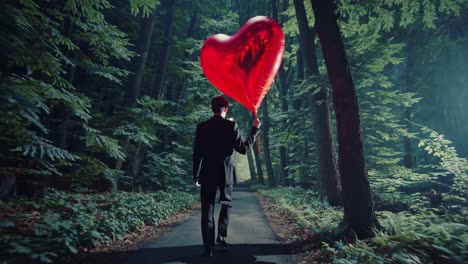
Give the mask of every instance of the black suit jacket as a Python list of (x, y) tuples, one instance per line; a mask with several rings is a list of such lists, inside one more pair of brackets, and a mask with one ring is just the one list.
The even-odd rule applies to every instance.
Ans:
[(193, 178), (195, 182), (199, 182), (202, 185), (229, 185), (237, 182), (237, 178), (235, 174), (235, 169), (232, 162), (232, 155), (234, 149), (241, 154), (245, 154), (260, 133), (258, 128), (253, 127), (247, 139), (243, 141), (239, 131), (239, 127), (235, 122), (225, 119), (219, 115), (215, 115), (210, 119), (201, 123), (197, 126), (194, 145), (193, 156)]

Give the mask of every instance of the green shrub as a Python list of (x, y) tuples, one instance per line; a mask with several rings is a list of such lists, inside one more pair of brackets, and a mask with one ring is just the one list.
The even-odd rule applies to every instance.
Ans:
[(306, 228), (310, 228), (312, 232), (317, 233), (332, 229), (338, 225), (342, 218), (343, 214), (340, 209), (331, 207), (328, 205), (320, 201), (317, 193), (311, 190), (306, 190), (296, 187), (289, 187), (289, 188), (282, 187), (268, 190), (260, 190), (260, 193), (267, 199), (278, 205), (277, 210), (283, 211), (302, 226)]
[(44, 198), (32, 201), (24, 200), (19, 200), (14, 203), (3, 204), (3, 209), (16, 208), (15, 213), (11, 215), (16, 227), (0, 230), (2, 235), (0, 257), (8, 263), (24, 262), (31, 259), (49, 263), (57, 256), (70, 253), (77, 253), (79, 246), (94, 246), (106, 241), (120, 239), (124, 234), (138, 230), (145, 225), (157, 225), (160, 221), (177, 212), (188, 207), (196, 201), (196, 196), (190, 193), (176, 191), (145, 194), (141, 193), (112, 193), (85, 195), (81, 194), (67, 194), (63, 192), (54, 191)]
[[(432, 208), (420, 200), (420, 196), (411, 196), (396, 192), (391, 194), (387, 193), (379, 194), (376, 203), (382, 203), (376, 207), (385, 208), (388, 204), (394, 209), (396, 204), (404, 204), (394, 213), (389, 211), (377, 210), (376, 214), (383, 228), (378, 232), (376, 237), (364, 241), (358, 240), (354, 243), (336, 242), (332, 244), (323, 243), (322, 252), (335, 263), (343, 264), (366, 263), (372, 264), (385, 263), (466, 263), (468, 259), (468, 209), (464, 207), (458, 207), (449, 211), (444, 208)], [(268, 190), (260, 190), (261, 194), (268, 200), (277, 205), (277, 210), (283, 211), (303, 227), (310, 228), (313, 233), (328, 231), (336, 228), (342, 219), (342, 208), (331, 207), (319, 201), (317, 194), (312, 191), (299, 188), (276, 188)]]
[(468, 236), (468, 226), (464, 224), (441, 221), (440, 217), (433, 215), (411, 215), (403, 213), (395, 214), (386, 211), (385, 214), (379, 214), (381, 222), (385, 229), (374, 238), (367, 241), (358, 241), (354, 244), (345, 244), (341, 242), (336, 242), (333, 246), (332, 250), (329, 244), (324, 246), (324, 252), (333, 258), (333, 263), (466, 263), (468, 256), (467, 246)]
[(374, 206), (375, 210), (389, 211), (394, 212), (399, 212), (404, 211), (410, 209), (410, 208), (414, 201), (414, 197), (401, 192), (396, 191), (390, 192), (384, 192), (381, 190), (373, 191), (373, 198)]

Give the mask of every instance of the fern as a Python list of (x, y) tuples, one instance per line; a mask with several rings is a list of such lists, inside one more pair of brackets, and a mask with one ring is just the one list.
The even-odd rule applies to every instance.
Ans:
[(147, 17), (151, 14), (152, 10), (158, 7), (160, 3), (158, 2), (160, 1), (139, 0), (130, 0), (129, 2), (132, 15), (136, 16), (141, 12), (142, 17)]
[(47, 158), (53, 161), (60, 160), (67, 160), (74, 161), (79, 160), (78, 156), (67, 151), (61, 148), (54, 146), (51, 141), (44, 138), (36, 135), (35, 133), (31, 132), (30, 134), (32, 138), (31, 143), (22, 145), (17, 147), (12, 151), (20, 152), (23, 156), (42, 159)]
[(124, 160), (126, 156), (122, 149), (122, 148), (119, 144), (118, 140), (109, 137), (101, 134), (99, 130), (92, 128), (86, 125), (82, 125), (85, 131), (84, 139), (86, 146), (92, 149), (106, 153), (108, 156), (112, 158)]

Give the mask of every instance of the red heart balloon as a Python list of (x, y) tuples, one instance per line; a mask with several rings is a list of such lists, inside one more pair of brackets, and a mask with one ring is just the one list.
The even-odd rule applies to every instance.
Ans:
[(257, 111), (263, 99), (269, 90), (278, 71), (284, 55), (284, 47), (285, 43), (283, 31), (277, 22), (270, 18), (263, 16), (257, 16), (248, 20), (238, 32), (234, 35), (230, 36), (223, 34), (217, 34), (208, 38), (205, 42), (201, 49), (200, 60), (203, 71), (205, 75), (212, 84), (223, 93), (235, 100), (257, 115)]

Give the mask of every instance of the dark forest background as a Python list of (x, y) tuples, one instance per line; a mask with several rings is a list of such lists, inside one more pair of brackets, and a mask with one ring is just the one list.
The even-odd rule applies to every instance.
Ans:
[[(191, 175), (192, 146), (196, 124), (211, 117), (209, 100), (220, 93), (205, 79), (199, 64), (199, 51), (206, 38), (217, 33), (234, 34), (251, 16), (262, 15), (273, 17), (283, 28), (286, 38), (286, 53), (276, 80), (258, 112), (262, 121), (261, 152), (252, 149), (247, 155), (251, 186), (289, 210), (305, 225), (320, 232), (340, 226), (342, 207), (338, 146), (334, 100), (319, 39), (311, 1), (291, 0), (198, 0), (85, 0), (81, 1), (3, 0), (0, 4), (0, 177), (2, 256), (19, 256), (48, 262), (65, 253), (75, 253), (82, 244), (99, 244), (147, 224), (152, 224), (195, 201), (196, 191)], [(323, 249), (333, 261), (350, 260), (395, 261), (399, 263), (443, 263), (462, 263), (467, 257), (468, 115), (468, 2), (461, 0), (424, 0), (360, 1), (340, 0), (338, 23), (358, 98), (365, 158), (374, 208), (382, 227), (376, 237), (381, 239), (367, 245), (358, 243), (354, 249), (340, 244)], [(229, 115), (248, 133), (252, 121), (251, 113), (231, 100)], [(104, 212), (106, 221), (89, 221), (87, 216)], [(401, 246), (391, 250), (385, 247), (393, 243)], [(40, 223), (34, 227), (23, 225), (28, 222)], [(48, 245), (40, 236), (52, 238)]]

